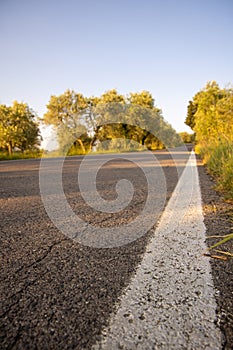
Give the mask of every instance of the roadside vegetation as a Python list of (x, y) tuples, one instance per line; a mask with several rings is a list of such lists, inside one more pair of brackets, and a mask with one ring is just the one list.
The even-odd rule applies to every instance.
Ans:
[(195, 134), (196, 144), (195, 150), (198, 155), (199, 153), (210, 174), (214, 176), (217, 182), (217, 189), (221, 191), (225, 196), (225, 198), (231, 201), (233, 200), (233, 88), (220, 88), (216, 82), (209, 82), (202, 90), (195, 94), (191, 102), (189, 101), (187, 117), (185, 123), (191, 127)]
[(8, 152), (2, 151), (0, 151), (0, 161), (9, 160), (26, 159), (32, 159), (41, 158), (43, 154), (43, 150), (37, 149), (33, 150), (31, 150), (23, 152), (19, 151), (15, 151), (10, 155), (9, 156)]
[(179, 135), (183, 143), (188, 144), (194, 144), (195, 142), (195, 134), (193, 133), (190, 134), (186, 132), (180, 132)]
[[(130, 93), (126, 96), (120, 94), (113, 88), (99, 96), (86, 97), (82, 94), (69, 90), (58, 96), (52, 95), (47, 105), (47, 110), (43, 117), (39, 119), (30, 107), (25, 103), (14, 102), (12, 106), (0, 105), (0, 160), (42, 157), (54, 157), (64, 155), (70, 156), (87, 154), (91, 151), (97, 153), (122, 152), (142, 151), (146, 148), (152, 150), (162, 149), (166, 147), (178, 147), (182, 142), (180, 137), (168, 122), (164, 120), (161, 109), (157, 107), (151, 93), (147, 91), (136, 93)], [(39, 125), (52, 126), (56, 134), (58, 148), (51, 152), (47, 151), (43, 152), (39, 150), (41, 139)]]
[[(195, 134), (196, 144), (195, 149), (196, 153), (200, 155), (210, 174), (216, 179), (217, 185), (216, 189), (223, 193), (226, 200), (233, 202), (233, 88), (223, 88), (222, 90), (216, 82), (209, 82), (202, 90), (195, 94), (191, 102), (189, 101), (187, 117), (185, 123), (191, 127)], [(208, 251), (204, 254), (213, 258), (224, 260), (233, 257), (233, 252), (225, 251), (221, 248), (223, 244), (233, 239), (233, 233), (221, 236), (209, 236), (208, 239), (222, 238), (219, 241), (209, 247)], [(232, 224), (232, 219), (228, 222)]]
[(126, 96), (120, 94), (114, 89), (106, 92), (98, 97), (86, 97), (82, 94), (69, 90), (58, 96), (51, 96), (50, 100), (47, 106), (47, 111), (44, 116), (43, 121), (44, 125), (52, 125), (56, 131), (59, 147), (59, 151), (63, 154), (73, 155), (78, 154), (86, 154), (91, 150), (95, 152), (115, 152), (140, 150), (145, 147), (152, 150), (159, 149), (166, 147), (172, 147), (180, 145), (181, 141), (179, 136), (171, 126), (163, 118), (161, 109), (156, 106), (152, 95), (148, 91), (144, 91), (137, 93), (131, 93)]
[(25, 158), (33, 158), (38, 157), (42, 154), (39, 148), (41, 140), (39, 125), (39, 121), (34, 111), (25, 103), (20, 103), (14, 100), (12, 106), (0, 105), (0, 160), (16, 159)]

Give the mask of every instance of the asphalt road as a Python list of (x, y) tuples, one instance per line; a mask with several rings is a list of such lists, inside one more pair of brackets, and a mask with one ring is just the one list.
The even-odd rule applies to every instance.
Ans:
[[(100, 337), (100, 333), (107, 324), (111, 314), (124, 289), (128, 284), (145, 251), (147, 242), (153, 233), (157, 220), (162, 210), (161, 202), (154, 197), (156, 217), (154, 226), (139, 238), (124, 245), (100, 248), (79, 239), (78, 228), (74, 239), (60, 230), (50, 218), (44, 207), (41, 197), (39, 179), (40, 160), (21, 160), (23, 161), (0, 162), (0, 218), (1, 254), (1, 349), (90, 349)], [(78, 183), (78, 172), (83, 157), (67, 158), (64, 163), (62, 173), (63, 186), (66, 199), (75, 214), (94, 227), (98, 233), (99, 228), (118, 228), (131, 222), (141, 214), (147, 197), (147, 180), (141, 168), (145, 165), (143, 153), (133, 153), (130, 161), (114, 157), (99, 170), (96, 183), (100, 195), (106, 201), (116, 200), (116, 185), (119, 180), (126, 179), (132, 183), (134, 190), (132, 199), (127, 207), (117, 212), (102, 212), (89, 206), (82, 197)], [(177, 169), (181, 174), (189, 153), (175, 152), (177, 167), (168, 152), (156, 152), (156, 161), (154, 166), (160, 172), (158, 176), (160, 180), (162, 170), (166, 184), (166, 191), (163, 195), (166, 201), (170, 198), (178, 179)], [(43, 176), (48, 178), (48, 188), (59, 204), (59, 196), (54, 192), (53, 179), (56, 183), (56, 159), (46, 160)], [(105, 155), (85, 157), (85, 163), (90, 165), (90, 173), (93, 165), (100, 160), (105, 160)], [(159, 189), (161, 184), (155, 179), (155, 185)], [(150, 212), (148, 219), (155, 220)], [(61, 214), (57, 207), (57, 218)], [(150, 164), (150, 171), (154, 167)]]
[(102, 332), (101, 340), (94, 345), (93, 350), (107, 350), (111, 349), (134, 350), (156, 349), (161, 350), (218, 350), (223, 349), (224, 340), (217, 321), (216, 291), (214, 287), (209, 260), (202, 255), (207, 248), (206, 243), (205, 227), (203, 220), (201, 194), (195, 154), (192, 153), (173, 193), (161, 217), (140, 264), (128, 287), (124, 290), (115, 312), (111, 316), (109, 324)]

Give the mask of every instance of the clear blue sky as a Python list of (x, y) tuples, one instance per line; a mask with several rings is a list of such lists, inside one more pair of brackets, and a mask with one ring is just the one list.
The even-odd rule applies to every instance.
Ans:
[(178, 131), (186, 131), (190, 130), (184, 124), (188, 102), (197, 91), (204, 87), (207, 81), (216, 80), (222, 87), (233, 80), (233, 0), (81, 0), (39, 0), (0, 0), (0, 103), (9, 104), (14, 100), (26, 101), (41, 117), (46, 110), (46, 106), (52, 94), (60, 94), (69, 88), (88, 96), (93, 95), (101, 95), (104, 91), (115, 88), (122, 94), (144, 90), (149, 90), (154, 96), (157, 106), (162, 109), (164, 117)]

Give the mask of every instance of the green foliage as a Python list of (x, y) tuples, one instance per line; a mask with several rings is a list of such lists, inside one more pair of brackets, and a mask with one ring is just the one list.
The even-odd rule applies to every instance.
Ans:
[(8, 152), (0, 151), (0, 161), (7, 160), (13, 160), (24, 159), (41, 158), (43, 153), (43, 151), (39, 149), (35, 149), (33, 150), (27, 150), (23, 152), (18, 151), (14, 152), (13, 152), (10, 156)]
[(128, 100), (130, 104), (138, 105), (147, 108), (154, 108), (154, 101), (153, 97), (150, 92), (146, 91), (142, 91), (141, 93), (130, 93)]
[(104, 104), (111, 103), (125, 103), (125, 97), (122, 95), (118, 94), (118, 93), (116, 89), (111, 89), (113, 90), (110, 90), (101, 95), (101, 96), (97, 102), (97, 104), (100, 103)]
[(196, 121), (194, 131), (195, 129), (197, 141), (200, 143), (205, 143), (207, 138), (210, 142), (218, 144), (221, 139), (233, 140), (233, 119), (232, 109), (233, 105), (232, 92), (231, 90), (221, 89), (219, 87), (215, 82), (206, 84), (205, 89), (201, 91), (196, 98), (198, 106), (195, 116)]
[(192, 102), (194, 101), (189, 101), (189, 102), (187, 110), (187, 116), (185, 122), (185, 124), (189, 126), (193, 131), (195, 127), (195, 114), (197, 110), (197, 105), (198, 107), (197, 103)]
[[(63, 154), (67, 154), (69, 151), (73, 153), (76, 148), (78, 153), (85, 154), (86, 150), (83, 141), (84, 143), (83, 135), (86, 135), (87, 129), (84, 119), (84, 113), (91, 101), (86, 99), (82, 94), (69, 90), (68, 89), (65, 93), (59, 96), (51, 96), (49, 103), (47, 106), (47, 112), (44, 116), (43, 122), (48, 125), (51, 124), (55, 126), (57, 130), (57, 136), (60, 148), (60, 152)], [(81, 147), (75, 147), (77, 143)], [(79, 148), (82, 148), (80, 153)]]
[(229, 198), (233, 198), (233, 115), (233, 89), (229, 88), (221, 89), (216, 82), (210, 82), (205, 87), (205, 88), (196, 94), (193, 99), (197, 107), (195, 114), (194, 113), (195, 125), (194, 130), (196, 134), (197, 145), (196, 150), (202, 157), (210, 172), (217, 178), (218, 188), (226, 193)]
[(193, 134), (190, 134), (186, 132), (180, 132), (179, 135), (181, 139), (184, 143), (194, 143), (195, 141), (195, 136), (194, 132)]
[(64, 94), (57, 96), (52, 95), (49, 102), (47, 106), (47, 113), (44, 114), (43, 122), (48, 125), (53, 125), (57, 127), (62, 124), (70, 125), (71, 127), (75, 126), (74, 124), (83, 110), (87, 107), (87, 100), (82, 94), (78, 94), (71, 90), (67, 90)]
[(50, 102), (47, 106), (47, 112), (44, 116), (44, 122), (55, 126), (57, 133), (60, 149), (63, 153), (72, 152), (85, 153), (101, 142), (111, 140), (112, 142), (105, 143), (105, 149), (107, 144), (115, 149), (120, 142), (112, 140), (122, 138), (123, 144), (132, 149), (133, 146), (125, 140), (132, 140), (143, 146), (145, 145), (151, 149), (163, 148), (165, 146), (170, 147), (177, 146), (181, 141), (173, 128), (167, 123), (163, 119), (161, 110), (154, 105), (154, 100), (152, 96), (149, 92), (145, 91), (138, 93), (131, 93), (128, 97), (118, 94), (117, 90), (113, 89), (106, 92), (99, 97), (93, 97), (86, 98), (82, 94), (78, 94), (73, 91), (67, 90), (63, 95), (57, 96), (51, 96)]
[(23, 152), (27, 150), (31, 150), (40, 144), (40, 135), (39, 126), (36, 120), (35, 114), (29, 107), (26, 103), (21, 103), (14, 101), (12, 106), (8, 107), (4, 105), (0, 105), (0, 148), (3, 150), (7, 150), (9, 155), (12, 155), (14, 148), (18, 148)]
[(214, 175), (217, 180), (217, 189), (224, 192), (226, 196), (226, 198), (233, 199), (233, 142), (228, 142), (224, 140), (216, 146), (216, 143), (212, 144), (210, 143), (207, 145), (198, 147), (198, 151), (202, 157), (204, 162), (207, 166), (211, 174)]

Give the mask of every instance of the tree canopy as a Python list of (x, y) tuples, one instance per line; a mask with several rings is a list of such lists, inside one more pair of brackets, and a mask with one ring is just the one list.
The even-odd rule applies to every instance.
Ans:
[(233, 88), (220, 88), (218, 84), (214, 81), (212, 82), (208, 82), (202, 90), (195, 94), (192, 101), (189, 102), (186, 123), (188, 125), (196, 132), (196, 138), (199, 143), (204, 143), (208, 140), (217, 143), (220, 138), (230, 141), (233, 140)]
[[(220, 88), (218, 84), (214, 81), (206, 84), (206, 86), (195, 95), (189, 105), (187, 118), (189, 123), (191, 121), (192, 127), (196, 135), (196, 151), (202, 156), (203, 162), (208, 166), (208, 171), (216, 177), (219, 189), (224, 191), (227, 195), (228, 198), (233, 198), (233, 175), (232, 171), (233, 167), (233, 90), (231, 87), (225, 88)], [(195, 106), (191, 112), (192, 106)]]
[(181, 140), (185, 143), (194, 143), (195, 141), (195, 136), (194, 132), (193, 134), (190, 134), (186, 132), (180, 132), (179, 134), (181, 138)]
[(162, 148), (166, 142), (168, 147), (177, 145), (181, 140), (173, 128), (163, 119), (162, 112), (155, 104), (152, 96), (148, 91), (144, 91), (137, 93), (131, 93), (127, 96), (119, 94), (115, 88), (104, 93), (98, 97), (93, 96), (84, 98), (83, 94), (68, 90), (60, 96), (51, 96), (50, 100), (47, 106), (47, 111), (44, 116), (44, 123), (52, 125), (56, 128), (60, 149), (66, 152), (70, 146), (70, 141), (73, 140), (73, 145), (77, 145), (82, 154), (91, 149), (93, 145), (107, 140), (122, 139), (124, 144), (129, 140), (135, 141), (140, 145), (145, 145), (149, 148)]
[(8, 151), (9, 155), (11, 155), (14, 148), (16, 147), (22, 151), (28, 150), (40, 145), (41, 138), (40, 135), (39, 125), (36, 120), (36, 115), (29, 107), (26, 103), (21, 103), (14, 101), (12, 106), (0, 105), (0, 148)]

